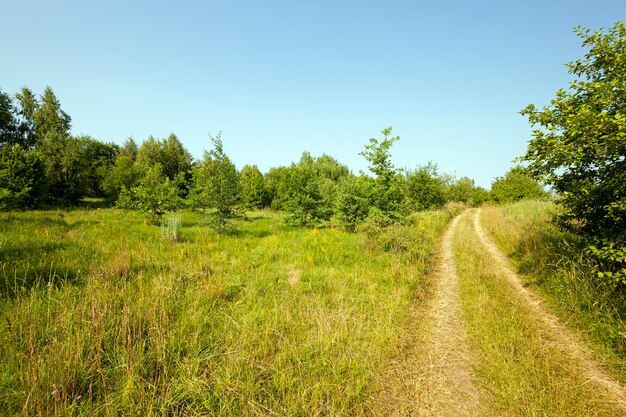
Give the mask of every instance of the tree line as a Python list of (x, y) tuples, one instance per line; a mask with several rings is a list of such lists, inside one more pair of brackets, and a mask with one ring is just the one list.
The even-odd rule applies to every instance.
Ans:
[(361, 154), (368, 162), (371, 175), (352, 173), (347, 166), (326, 154), (316, 157), (305, 151), (298, 161), (288, 166), (273, 167), (265, 175), (254, 165), (246, 165), (238, 170), (224, 151), (221, 135), (211, 136), (213, 148), (205, 153), (202, 159), (195, 160), (174, 133), (163, 139), (150, 137), (140, 143), (130, 138), (121, 145), (102, 142), (88, 136), (74, 136), (70, 134), (71, 118), (62, 108), (50, 86), (38, 97), (25, 86), (13, 97), (0, 90), (0, 208), (4, 210), (35, 208), (45, 206), (72, 206), (89, 197), (105, 199), (110, 205), (146, 212), (155, 225), (167, 211), (185, 208), (205, 210), (213, 216), (217, 230), (228, 229), (228, 221), (247, 209), (270, 208), (287, 212), (287, 222), (296, 225), (315, 225), (334, 219), (350, 231), (369, 216), (379, 216), (388, 222), (399, 221), (406, 213), (439, 208), (451, 200), (475, 206), (489, 200), (501, 202), (546, 195), (541, 186), (527, 175), (523, 168), (515, 167), (504, 176), (496, 179), (490, 192), (478, 186), (468, 177), (457, 178), (439, 171), (433, 163), (411, 169), (398, 169), (391, 162), (391, 147), (401, 138), (392, 135), (392, 128), (383, 129), (381, 138), (371, 138)]

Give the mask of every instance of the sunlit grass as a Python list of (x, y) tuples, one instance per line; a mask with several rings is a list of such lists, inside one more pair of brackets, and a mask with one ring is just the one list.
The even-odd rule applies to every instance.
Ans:
[(467, 325), (469, 344), (473, 353), (474, 379), (481, 388), (482, 415), (503, 416), (619, 416), (623, 412), (586, 377), (582, 364), (570, 359), (562, 341), (546, 327), (524, 298), (517, 292), (482, 245), (472, 227), (472, 216), (465, 216), (457, 231), (455, 251), (462, 303)]
[(202, 213), (182, 212), (178, 242), (162, 238), (160, 227), (148, 225), (140, 214), (115, 210), (78, 210), (0, 213), (0, 281), (2, 322), (0, 326), (0, 409), (9, 414), (72, 415), (197, 415), (367, 415), (369, 396), (378, 374), (393, 354), (412, 298), (419, 292), (423, 273), (428, 268), (436, 238), (450, 218), (450, 213), (421, 214), (414, 225), (394, 231), (414, 244), (383, 249), (373, 236), (347, 233), (333, 228), (302, 229), (286, 226), (278, 213), (256, 212), (240, 223), (238, 234), (221, 236), (211, 231)]
[(611, 282), (596, 277), (593, 273), (590, 263), (583, 250), (584, 243), (577, 237), (559, 230), (549, 221), (557, 208), (554, 204), (546, 202), (528, 201), (500, 207), (485, 207), (481, 216), (485, 229), (491, 234), (502, 249), (515, 261), (517, 269), (521, 272), (529, 286), (542, 294), (551, 307), (588, 339), (592, 342), (592, 347), (598, 351), (616, 376), (626, 382), (626, 302), (626, 295)]

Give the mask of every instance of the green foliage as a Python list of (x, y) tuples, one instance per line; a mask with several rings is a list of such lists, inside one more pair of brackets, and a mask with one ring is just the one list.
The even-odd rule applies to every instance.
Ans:
[(447, 195), (447, 200), (452, 201), (466, 203), (470, 203), (472, 199), (475, 187), (473, 180), (467, 177), (462, 177), (458, 179), (451, 182), (448, 186), (446, 191)]
[(538, 182), (529, 175), (524, 167), (518, 165), (512, 168), (502, 177), (496, 178), (491, 187), (491, 198), (498, 203), (510, 203), (527, 199), (546, 199), (549, 195)]
[(192, 158), (190, 154), (184, 147), (176, 135), (172, 133), (167, 139), (160, 140), (151, 136), (141, 144), (135, 158), (135, 169), (140, 173), (145, 173), (149, 168), (158, 163), (162, 166), (163, 172), (176, 187), (178, 195), (182, 198), (186, 198), (189, 191), (189, 186), (191, 179)]
[(41, 141), (37, 149), (42, 153), (45, 167), (45, 175), (49, 189), (48, 199), (51, 203), (59, 205), (76, 205), (85, 193), (86, 187), (86, 175), (89, 161), (85, 159), (83, 151), (83, 142), (80, 138), (65, 136), (58, 136), (53, 133), (47, 133), (45, 137)]
[(358, 226), (357, 230), (360, 232), (364, 232), (370, 235), (377, 234), (380, 230), (393, 224), (393, 220), (381, 210), (374, 206), (371, 206), (369, 210), (366, 217), (362, 223)]
[(122, 147), (117, 150), (113, 165), (109, 167), (108, 172), (103, 179), (101, 187), (110, 201), (116, 201), (122, 189), (130, 190), (135, 185), (139, 178), (140, 174), (138, 169), (135, 165), (138, 152), (138, 147), (135, 141), (131, 137), (125, 141)]
[(392, 215), (400, 206), (404, 198), (402, 178), (391, 162), (391, 157), (390, 148), (396, 141), (400, 140), (400, 136), (390, 137), (393, 128), (389, 127), (382, 130), (383, 139), (370, 138), (370, 142), (360, 154), (369, 162), (369, 170), (376, 175), (375, 188), (375, 198), (374, 202), (379, 209), (388, 215)]
[(275, 210), (284, 210), (291, 195), (291, 180), (294, 168), (295, 167), (286, 167), (283, 166), (279, 167), (274, 167), (269, 170), (265, 177), (266, 190), (267, 190), (271, 208)]
[(585, 28), (576, 28), (577, 34), (588, 51), (584, 58), (568, 63), (569, 72), (576, 77), (568, 90), (559, 90), (550, 105), (540, 110), (531, 104), (522, 111), (533, 126), (538, 126), (522, 159), (528, 162), (533, 176), (551, 185), (560, 196), (559, 203), (564, 209), (559, 216), (559, 224), (566, 229), (581, 233), (591, 239), (598, 251), (592, 251), (608, 269), (601, 273), (611, 272), (614, 279), (623, 280), (626, 264), (620, 260), (619, 252), (626, 246), (626, 230), (623, 226), (626, 221), (626, 83), (626, 24), (619, 22), (605, 32), (601, 30), (593, 32)]
[(405, 176), (406, 196), (405, 204), (409, 211), (420, 211), (434, 209), (442, 207), (446, 203), (445, 184), (444, 179), (439, 175), (437, 165), (429, 162), (427, 165), (418, 167), (414, 170), (408, 171)]
[(476, 207), (491, 199), (491, 195), (488, 191), (481, 187), (476, 186), (474, 180), (471, 179), (465, 176), (457, 179), (451, 176), (446, 176), (446, 178), (442, 180), (447, 184), (445, 188), (446, 201), (451, 202), (457, 202)]
[(490, 192), (483, 188), (478, 186), (476, 186), (473, 191), (472, 198), (470, 203), (473, 207), (477, 207), (491, 200), (491, 196)]
[(400, 140), (400, 136), (391, 137), (392, 127), (389, 127), (382, 130), (383, 138), (380, 142), (377, 138), (370, 138), (370, 143), (365, 146), (365, 150), (360, 153), (369, 163), (369, 170), (376, 175), (377, 180), (386, 185), (388, 185), (396, 174), (396, 170), (391, 161), (391, 157), (390, 148), (396, 141)]
[(304, 151), (298, 164), (292, 166), (286, 178), (288, 182), (288, 199), (285, 204), (285, 208), (288, 213), (287, 220), (290, 224), (304, 226), (317, 225), (331, 218), (334, 212), (337, 189), (337, 181), (349, 173), (348, 169), (329, 156), (325, 155), (314, 159), (308, 152)]
[(71, 125), (71, 117), (61, 109), (60, 103), (52, 89), (49, 86), (44, 89), (44, 92), (36, 106), (33, 114), (33, 118), (35, 125), (37, 138), (41, 141), (56, 138), (63, 138), (69, 136)]
[(38, 152), (24, 149), (19, 145), (5, 146), (0, 148), (0, 210), (23, 209), (35, 207), (40, 201), (45, 192), (44, 171), (44, 166), (41, 156)]
[(117, 207), (125, 209), (136, 209), (149, 215), (151, 224), (156, 225), (160, 223), (160, 219), (167, 211), (174, 210), (179, 207), (179, 199), (175, 188), (170, 181), (164, 174), (160, 164), (156, 162), (145, 174), (137, 186), (129, 190), (123, 186), (117, 202)]
[(290, 178), (291, 195), (286, 204), (285, 208), (289, 215), (285, 218), (289, 224), (303, 226), (308, 226), (317, 225), (331, 217), (330, 207), (325, 204), (321, 191), (322, 180), (310, 166), (299, 164), (293, 168)]
[(146, 170), (158, 163), (163, 167), (163, 172), (170, 180), (174, 180), (178, 173), (187, 171), (191, 169), (191, 156), (173, 132), (167, 139), (161, 140), (155, 138), (151, 136), (141, 144), (137, 153), (136, 160), (137, 165), (140, 170)]
[(81, 143), (81, 149), (82, 157), (86, 163), (84, 175), (85, 189), (85, 195), (89, 197), (96, 197), (100, 198), (105, 197), (104, 182), (113, 167), (119, 147), (111, 143), (107, 144), (96, 140), (88, 136), (82, 136), (78, 138)]
[(349, 175), (343, 177), (338, 184), (337, 195), (335, 205), (335, 217), (346, 230), (352, 232), (356, 230), (357, 225), (361, 223), (367, 216), (372, 205), (373, 195), (373, 181), (369, 178), (365, 176), (355, 176)]
[(269, 205), (268, 196), (265, 185), (265, 180), (262, 174), (256, 165), (245, 165), (240, 172), (241, 188), (241, 201), (244, 207), (248, 209), (256, 209), (265, 207)]
[(309, 154), (305, 152), (300, 163), (306, 164), (310, 164), (312, 169), (316, 172), (319, 177), (330, 180), (333, 182), (337, 182), (342, 178), (350, 174), (348, 167), (340, 163), (335, 159), (327, 154), (323, 154), (319, 157), (313, 158)]
[(210, 213), (212, 225), (218, 233), (228, 233), (235, 230), (235, 225), (231, 220), (240, 216), (238, 208), (241, 198), (241, 184), (238, 171), (233, 163), (224, 152), (220, 132), (214, 137), (209, 135), (214, 148), (209, 152), (205, 152), (203, 163), (193, 170), (194, 185), (189, 198), (191, 206), (195, 208), (211, 208), (215, 210)]
[(17, 118), (17, 111), (13, 104), (12, 98), (6, 93), (0, 90), (0, 147), (9, 146), (22, 143)]
[(192, 159), (191, 155), (183, 145), (175, 134), (171, 133), (166, 140), (161, 141), (161, 162), (164, 174), (171, 180), (174, 181), (177, 175), (188, 172), (191, 168), (192, 164)]
[(19, 127), (21, 139), (21, 145), (26, 149), (31, 149), (35, 147), (39, 140), (35, 123), (35, 114), (39, 105), (36, 97), (28, 87), (22, 87), (21, 91), (15, 95), (19, 104), (19, 112), (20, 120)]

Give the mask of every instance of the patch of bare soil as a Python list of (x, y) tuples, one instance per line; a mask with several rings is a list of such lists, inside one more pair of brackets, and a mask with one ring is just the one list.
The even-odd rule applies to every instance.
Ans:
[(422, 302), (418, 300), (412, 307), (410, 314), (411, 321), (407, 327), (401, 354), (393, 361), (388, 373), (382, 379), (382, 388), (377, 400), (375, 414), (390, 416), (479, 416), (478, 390), (472, 382), (470, 375), (470, 356), (466, 341), (466, 333), (460, 305), (458, 283), (452, 247), (453, 236), (460, 217), (458, 215), (451, 223), (442, 237), (437, 267), (432, 279), (430, 297)]
[(287, 275), (288, 275), (287, 280), (288, 284), (292, 287), (297, 285), (300, 281), (301, 276), (302, 272), (301, 270), (293, 268), (290, 268)]
[(561, 324), (556, 316), (552, 314), (540, 299), (531, 291), (525, 287), (520, 277), (512, 268), (507, 258), (487, 235), (482, 228), (480, 222), (480, 210), (474, 210), (474, 228), (481, 242), (495, 262), (495, 266), (503, 273), (521, 299), (527, 306), (536, 319), (546, 327), (551, 334), (556, 349), (563, 354), (564, 359), (571, 361), (573, 365), (577, 367), (580, 374), (585, 380), (580, 383), (591, 384), (597, 388), (600, 400), (614, 404), (623, 409), (626, 416), (626, 391), (623, 385), (604, 370), (602, 366), (591, 350), (573, 334), (571, 330)]

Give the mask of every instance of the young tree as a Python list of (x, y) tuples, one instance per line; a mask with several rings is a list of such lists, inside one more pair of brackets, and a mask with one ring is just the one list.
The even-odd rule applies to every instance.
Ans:
[(190, 195), (193, 207), (211, 207), (216, 210), (211, 213), (212, 223), (218, 233), (227, 233), (234, 230), (232, 219), (239, 216), (238, 206), (241, 196), (241, 187), (239, 174), (235, 166), (224, 152), (220, 132), (214, 137), (209, 135), (214, 147), (210, 152), (206, 152), (202, 165), (194, 170), (195, 185)]
[(385, 215), (389, 215), (393, 214), (402, 202), (404, 195), (402, 189), (402, 180), (392, 163), (390, 149), (392, 145), (400, 139), (399, 135), (391, 138), (392, 126), (382, 130), (383, 139), (370, 138), (370, 142), (360, 154), (369, 162), (369, 170), (376, 175), (375, 190), (375, 201), (377, 208), (381, 210)]
[(265, 184), (268, 195), (269, 203), (270, 207), (275, 210), (284, 210), (292, 194), (292, 188), (291, 184), (295, 165), (288, 167), (283, 166), (277, 167), (272, 167), (265, 176)]
[(315, 158), (305, 151), (297, 164), (292, 165), (289, 171), (287, 189), (288, 198), (284, 208), (290, 213), (286, 220), (291, 224), (304, 226), (318, 224), (331, 218), (334, 212), (337, 193), (337, 181), (349, 174), (349, 169), (326, 154)]
[(63, 205), (75, 205), (84, 195), (86, 186), (85, 182), (87, 169), (87, 162), (84, 157), (82, 144), (80, 138), (65, 136), (57, 136), (53, 133), (48, 133), (37, 149), (42, 152), (45, 169), (45, 174), (49, 189), (49, 199), (51, 203)]
[(39, 101), (32, 116), (35, 124), (37, 138), (41, 141), (46, 140), (54, 140), (58, 138), (64, 138), (69, 137), (71, 125), (71, 119), (69, 115), (61, 109), (60, 103), (52, 89), (49, 86), (44, 89), (44, 92)]
[(374, 184), (372, 179), (363, 175), (357, 176), (348, 175), (342, 177), (339, 181), (338, 186), (337, 197), (335, 203), (335, 217), (344, 228), (348, 231), (354, 231), (358, 225), (368, 216), (370, 208), (372, 205)]
[(172, 133), (167, 139), (160, 140), (151, 136), (145, 141), (141, 145), (136, 157), (136, 168), (139, 173), (145, 173), (149, 168), (158, 163), (162, 166), (164, 173), (176, 187), (178, 195), (182, 198), (186, 198), (190, 188), (191, 178), (192, 158), (190, 154), (184, 147), (176, 135)]
[(331, 215), (324, 205), (324, 200), (321, 191), (322, 178), (313, 170), (311, 162), (306, 159), (311, 156), (306, 152), (302, 156), (301, 160), (298, 164), (293, 166), (290, 177), (290, 196), (285, 206), (285, 210), (289, 213), (285, 220), (290, 224), (300, 226), (318, 225), (321, 221), (329, 219)]
[(85, 171), (83, 177), (85, 185), (85, 192), (88, 197), (105, 197), (104, 184), (104, 180), (111, 170), (115, 161), (116, 154), (119, 148), (118, 146), (111, 143), (107, 144), (96, 140), (88, 136), (82, 136), (78, 137), (81, 143), (82, 153), (85, 166)]
[(607, 31), (592, 31), (578, 26), (575, 31), (588, 51), (584, 58), (568, 63), (569, 72), (575, 77), (568, 90), (559, 90), (550, 105), (540, 110), (531, 104), (521, 112), (535, 128), (523, 161), (527, 161), (534, 177), (552, 186), (560, 197), (558, 201), (562, 208), (559, 218), (561, 226), (585, 234), (593, 243), (592, 250), (604, 266), (605, 271), (617, 280), (621, 280), (626, 284), (626, 171), (626, 60), (626, 24), (619, 22)]
[(473, 182), (475, 181), (465, 176), (458, 179), (454, 180), (448, 185), (447, 190), (447, 200), (452, 201), (466, 203), (471, 204), (472, 197), (474, 193), (475, 186)]
[(108, 170), (102, 182), (102, 188), (109, 201), (113, 202), (117, 200), (122, 188), (129, 190), (135, 186), (140, 176), (135, 164), (138, 152), (138, 147), (136, 143), (132, 138), (128, 138), (121, 147), (117, 151), (114, 159), (114, 163)]
[(393, 144), (401, 139), (399, 136), (391, 137), (392, 127), (387, 127), (381, 131), (383, 138), (380, 142), (377, 138), (370, 138), (370, 143), (365, 146), (365, 150), (360, 153), (369, 163), (369, 170), (376, 175), (377, 180), (384, 185), (389, 185), (396, 173), (396, 170), (391, 161), (391, 156), (390, 149)]
[(161, 150), (163, 162), (165, 162), (164, 167), (164, 173), (172, 180), (178, 173), (190, 170), (192, 157), (188, 150), (183, 145), (177, 136), (172, 132), (168, 137), (168, 138), (162, 141)]
[(174, 210), (178, 207), (179, 203), (175, 187), (171, 183), (169, 179), (164, 173), (160, 163), (155, 163), (144, 175), (137, 186), (130, 189), (123, 187), (118, 198), (117, 207), (125, 209), (137, 209), (149, 215), (151, 224), (158, 225), (162, 217), (167, 211)]

